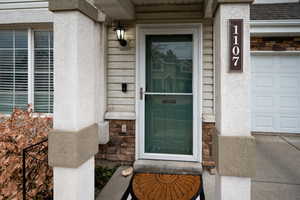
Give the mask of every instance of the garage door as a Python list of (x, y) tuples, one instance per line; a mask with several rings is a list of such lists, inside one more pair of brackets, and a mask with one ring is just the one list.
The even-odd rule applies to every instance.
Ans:
[(251, 58), (251, 69), (252, 73), (251, 96), (252, 126), (252, 131), (267, 132), (300, 133), (300, 54), (296, 55), (284, 55), (280, 54), (266, 55), (257, 55), (253, 54)]

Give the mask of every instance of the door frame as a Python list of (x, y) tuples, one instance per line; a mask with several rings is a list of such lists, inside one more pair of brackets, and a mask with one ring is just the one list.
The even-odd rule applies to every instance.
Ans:
[[(200, 98), (202, 93), (202, 24), (142, 24), (136, 25), (136, 159), (152, 159), (165, 160), (188, 161), (193, 161), (198, 162), (202, 161), (202, 98)], [(144, 126), (145, 112), (144, 114), (145, 107), (144, 100), (140, 100), (140, 87), (145, 89), (146, 61), (146, 43), (145, 39), (148, 34), (153, 35), (165, 35), (188, 34), (193, 34), (193, 155), (166, 154), (150, 153), (145, 153), (145, 137)], [(145, 95), (143, 95), (143, 99), (145, 99)]]

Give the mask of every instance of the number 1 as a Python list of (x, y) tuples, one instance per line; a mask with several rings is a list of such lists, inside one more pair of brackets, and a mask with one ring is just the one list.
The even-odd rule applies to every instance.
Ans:
[(236, 25), (234, 25), (234, 34), (238, 34), (238, 26)]

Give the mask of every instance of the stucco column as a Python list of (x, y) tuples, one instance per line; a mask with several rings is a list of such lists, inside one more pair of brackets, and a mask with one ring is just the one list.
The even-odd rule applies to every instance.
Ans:
[[(217, 169), (216, 182), (216, 200), (250, 200), (251, 190), (251, 178), (254, 174), (255, 158), (255, 139), (251, 136), (250, 121), (250, 44), (249, 22), (250, 10), (249, 5), (250, 1), (242, 0), (229, 0), (224, 3), (220, 0), (214, 18), (214, 36), (215, 68), (216, 72), (215, 76), (216, 84), (216, 124), (217, 134), (214, 140), (214, 153), (216, 160)], [(229, 68), (230, 62), (230, 52), (229, 19), (243, 19), (243, 46), (241, 50), (243, 51), (243, 72), (230, 72)]]
[(81, 12), (72, 10), (73, 11), (64, 11), (54, 12), (54, 66), (55, 70), (54, 85), (54, 130), (49, 136), (49, 164), (54, 168), (54, 200), (94, 200), (94, 156), (98, 149), (99, 140), (97, 122), (102, 118), (97, 116), (99, 109), (97, 105), (99, 98), (99, 88), (102, 84), (98, 82), (101, 77), (100, 71), (101, 63), (100, 59), (102, 49), (100, 49), (101, 33), (101, 25), (86, 15)]

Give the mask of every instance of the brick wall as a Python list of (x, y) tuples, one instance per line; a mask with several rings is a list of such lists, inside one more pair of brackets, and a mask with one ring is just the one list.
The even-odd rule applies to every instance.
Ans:
[[(96, 159), (100, 160), (104, 160), (116, 162), (122, 164), (132, 164), (135, 159), (135, 120), (110, 120), (109, 123), (110, 140), (108, 144), (103, 145), (99, 145), (99, 151), (97, 155), (96, 154)], [(203, 133), (202, 137), (203, 147), (203, 165), (207, 167), (213, 167), (214, 163), (212, 160), (212, 136), (214, 132), (215, 124), (213, 123), (203, 123)], [(122, 134), (122, 124), (126, 124), (127, 128), (127, 132)]]
[[(117, 162), (121, 164), (132, 164), (135, 159), (135, 121), (133, 120), (110, 120), (109, 122), (109, 126), (110, 140), (107, 144), (103, 145), (99, 145), (99, 151), (97, 155), (96, 154), (96, 159), (100, 159), (105, 160)], [(126, 133), (122, 133), (122, 124), (126, 124), (127, 129)]]
[(254, 51), (300, 51), (300, 37), (251, 37), (251, 50)]
[(202, 126), (202, 151), (203, 163), (203, 167), (214, 167), (215, 165), (215, 163), (212, 158), (212, 139), (213, 135), (215, 132), (215, 123), (203, 123)]

